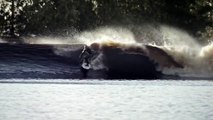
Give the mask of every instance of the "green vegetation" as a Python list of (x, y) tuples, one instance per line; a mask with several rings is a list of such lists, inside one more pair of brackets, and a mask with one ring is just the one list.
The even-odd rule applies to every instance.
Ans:
[(42, 34), (57, 33), (57, 30), (68, 30), (73, 28), (81, 31), (93, 28), (97, 26), (112, 24), (140, 24), (145, 21), (157, 22), (177, 26), (187, 30), (195, 34), (205, 37), (212, 37), (213, 25), (213, 0), (187, 0), (183, 1), (177, 0), (2, 0), (0, 3), (0, 36), (5, 37), (14, 37), (31, 34)]

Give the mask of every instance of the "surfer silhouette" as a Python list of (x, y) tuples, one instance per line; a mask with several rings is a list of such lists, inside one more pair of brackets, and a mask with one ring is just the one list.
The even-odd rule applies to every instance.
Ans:
[(81, 62), (86, 63), (86, 65), (89, 65), (89, 60), (92, 54), (92, 50), (87, 46), (85, 45), (82, 51), (80, 56)]
[(80, 59), (81, 69), (82, 74), (83, 72), (83, 77), (86, 78), (89, 70), (91, 68), (90, 61), (92, 53), (92, 50), (86, 45), (85, 45), (80, 55)]

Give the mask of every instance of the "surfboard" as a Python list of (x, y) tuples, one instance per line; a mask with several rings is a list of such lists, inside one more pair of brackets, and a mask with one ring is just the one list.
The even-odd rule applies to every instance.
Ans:
[(81, 66), (82, 66), (82, 68), (89, 70), (91, 67), (91, 65), (84, 62), (83, 62)]

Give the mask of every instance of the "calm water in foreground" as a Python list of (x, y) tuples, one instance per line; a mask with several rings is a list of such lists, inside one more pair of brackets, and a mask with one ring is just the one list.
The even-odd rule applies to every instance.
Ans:
[(82, 81), (74, 80), (0, 80), (0, 120), (213, 120), (213, 81), (159, 81), (112, 81), (86, 80)]

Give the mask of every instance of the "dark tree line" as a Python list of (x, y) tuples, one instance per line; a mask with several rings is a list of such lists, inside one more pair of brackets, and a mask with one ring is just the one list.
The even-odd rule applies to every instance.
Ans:
[(144, 21), (148, 21), (157, 22), (178, 26), (183, 28), (194, 32), (202, 30), (213, 27), (213, 0), (183, 0), (185, 1), (177, 0), (2, 0), (0, 3), (0, 36), (12, 37), (31, 34), (46, 34), (55, 32), (58, 30), (62, 30), (76, 29), (80, 31), (93, 28), (97, 26), (105, 25), (110, 24), (131, 24), (129, 23), (139, 24)]

